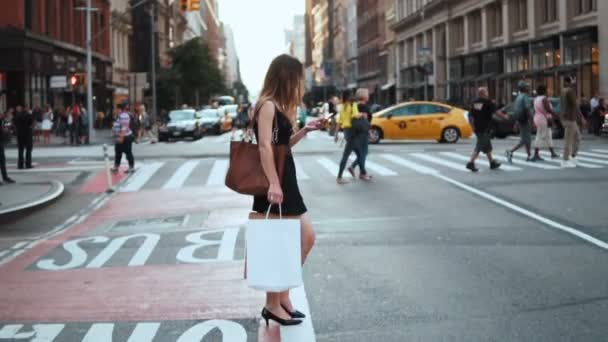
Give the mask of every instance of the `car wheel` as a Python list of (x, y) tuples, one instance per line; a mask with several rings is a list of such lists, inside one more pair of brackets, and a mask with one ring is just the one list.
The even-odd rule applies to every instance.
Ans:
[(369, 132), (369, 136), (368, 139), (369, 143), (374, 144), (378, 144), (382, 138), (383, 136), (382, 130), (378, 127), (372, 127)]
[(459, 140), (460, 136), (460, 133), (458, 129), (454, 127), (448, 127), (443, 130), (441, 137), (442, 141), (448, 143), (455, 143)]

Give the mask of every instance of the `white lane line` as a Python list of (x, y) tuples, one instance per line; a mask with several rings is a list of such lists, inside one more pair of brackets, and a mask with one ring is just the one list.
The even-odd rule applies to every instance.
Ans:
[(309, 175), (305, 172), (302, 166), (299, 161), (295, 161), (296, 171), (296, 175), (298, 180), (306, 180), (310, 179)]
[(207, 180), (207, 185), (221, 185), (225, 184), (225, 179), (229, 164), (229, 161), (225, 159), (215, 160)]
[(608, 154), (608, 149), (591, 149), (591, 151), (601, 153)]
[(587, 152), (578, 152), (578, 155), (582, 155), (588, 157), (594, 157), (604, 159), (608, 159), (608, 155), (606, 154), (595, 153)]
[(141, 165), (131, 177), (129, 181), (119, 190), (122, 192), (135, 192), (141, 189), (150, 179), (164, 164), (164, 162), (155, 162), (153, 163)]
[(65, 167), (39, 168), (25, 169), (15, 170), (11, 170), (11, 173), (39, 173), (62, 172), (79, 172), (93, 170), (97, 170), (103, 167), (103, 165), (81, 165), (83, 166)]
[(435, 169), (421, 165), (417, 163), (411, 161), (391, 154), (382, 154), (381, 157), (385, 159), (398, 165), (403, 166), (417, 172), (424, 174), (432, 174), (440, 172)]
[(307, 316), (300, 325), (288, 327), (280, 326), (280, 336), (282, 342), (316, 342), (316, 339), (309, 306), (304, 287), (303, 286), (290, 290), (290, 299), (292, 300), (294, 307), (302, 310), (299, 310)]
[[(366, 169), (368, 169), (381, 176), (396, 176), (399, 174), (398, 173), (392, 170), (372, 161), (368, 160), (366, 160)], [(356, 158), (355, 156), (351, 156), (349, 159), (349, 164), (355, 160)]]
[(196, 160), (191, 160), (181, 165), (166, 183), (164, 184), (163, 189), (176, 189), (181, 188), (187, 179), (200, 162)]
[(440, 174), (437, 173), (432, 175), (434, 176), (475, 195), (489, 200), (497, 204), (505, 207), (551, 227), (569, 234), (588, 242), (600, 248), (608, 250), (608, 243), (576, 229), (562, 224), (544, 217), (529, 210), (523, 208), (480, 190)]
[[(527, 162), (523, 160), (514, 157), (512, 160), (513, 164), (517, 165), (548, 170), (559, 170), (562, 168), (555, 166), (549, 165), (543, 162)], [(506, 157), (499, 155), (497, 156), (493, 156), (494, 158), (499, 160), (505, 163), (509, 163)], [(505, 166), (508, 166), (504, 164), (501, 168)]]
[(431, 156), (427, 154), (421, 153), (412, 153), (411, 156), (430, 162), (437, 164), (463, 172), (469, 172), (471, 171), (467, 170), (464, 164), (457, 163), (449, 161), (439, 158)]
[[(323, 157), (317, 159), (317, 162), (331, 174), (335, 177), (337, 177), (339, 172), (339, 165), (331, 160), (327, 158)], [(351, 174), (345, 170), (343, 174), (344, 179), (345, 178), (352, 178)]]
[[(555, 159), (551, 159), (549, 154), (543, 154), (541, 151), (541, 156), (545, 157), (545, 162), (561, 165), (562, 159), (562, 158)], [(603, 168), (602, 166), (585, 163), (578, 162), (577, 165), (584, 168)], [(526, 154), (522, 152), (515, 152), (514, 155), (521, 158), (527, 158)]]
[[(439, 153), (448, 157), (467, 162), (471, 159), (469, 157), (452, 152), (441, 152)], [(521, 168), (503, 164), (500, 169), (507, 171), (519, 171), (523, 170)]]

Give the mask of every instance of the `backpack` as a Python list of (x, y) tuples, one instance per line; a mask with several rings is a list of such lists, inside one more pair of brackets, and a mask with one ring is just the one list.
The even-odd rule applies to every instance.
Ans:
[(527, 99), (527, 97), (523, 95), (520, 95), (516, 100), (514, 106), (514, 112), (513, 116), (516, 121), (520, 124), (526, 124), (529, 122), (530, 118), (530, 110), (527, 105), (526, 103)]

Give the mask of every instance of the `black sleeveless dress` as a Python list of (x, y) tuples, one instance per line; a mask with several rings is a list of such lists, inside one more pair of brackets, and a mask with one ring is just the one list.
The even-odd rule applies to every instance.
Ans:
[[(308, 212), (301, 195), (297, 182), (295, 162), (291, 150), (285, 159), (284, 173), (281, 185), (283, 193), (283, 202), (281, 206), (282, 214), (288, 216), (298, 216)], [(273, 119), (273, 131), (278, 124), (277, 136), (276, 141), (272, 143), (279, 145), (289, 145), (291, 136), (293, 135), (293, 127), (289, 119), (279, 110), (275, 110), (276, 121)], [(262, 196), (254, 196), (253, 211), (260, 213), (266, 213), (270, 204), (267, 198), (267, 194)], [(271, 209), (271, 213), (279, 215), (279, 208), (275, 204)], [(258, 136), (257, 121), (254, 126), (256, 137)]]

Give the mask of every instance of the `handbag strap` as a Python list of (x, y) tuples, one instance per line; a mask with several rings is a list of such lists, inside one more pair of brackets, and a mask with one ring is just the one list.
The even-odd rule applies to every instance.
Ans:
[(254, 114), (252, 120), (250, 120), (247, 130), (248, 132), (254, 131), (254, 125), (257, 124), (259, 113), (264, 103), (268, 101), (272, 102), (275, 107), (274, 118), (273, 130), (272, 135), (272, 139), (271, 143), (275, 145), (278, 141), (278, 120), (277, 116), (278, 106), (275, 101), (268, 97), (264, 97), (259, 100), (260, 105), (254, 110)]
[[(269, 219), (269, 217), (270, 211), (273, 205), (274, 204), (270, 204), (267, 210), (265, 218), (268, 219)], [(281, 204), (277, 204), (277, 205), (279, 209), (279, 219), (282, 219), (282, 206)]]

